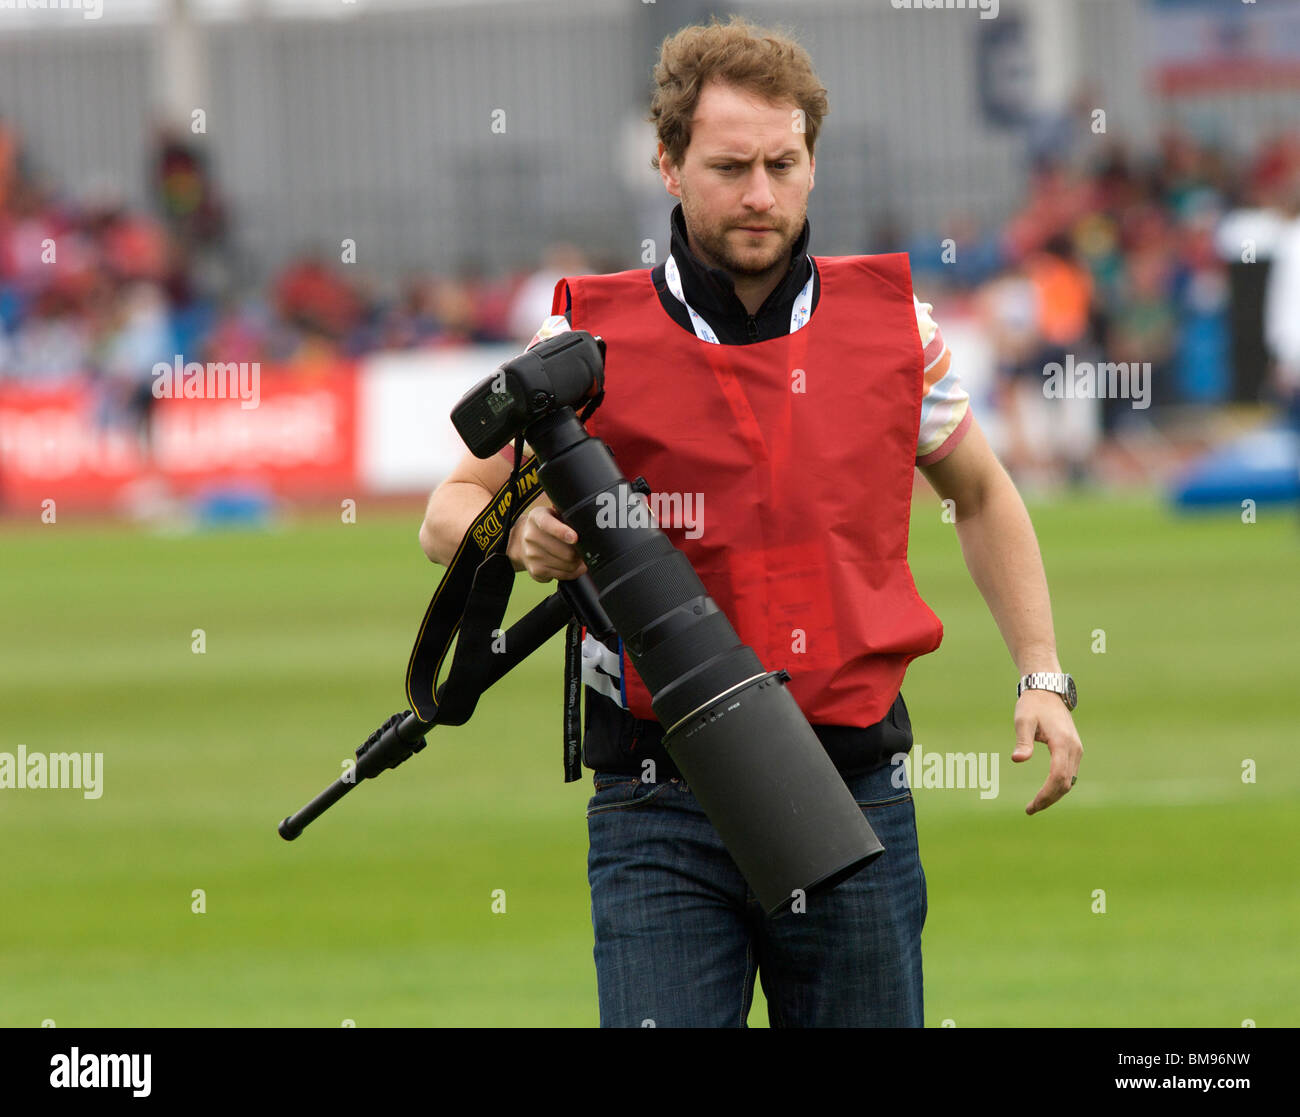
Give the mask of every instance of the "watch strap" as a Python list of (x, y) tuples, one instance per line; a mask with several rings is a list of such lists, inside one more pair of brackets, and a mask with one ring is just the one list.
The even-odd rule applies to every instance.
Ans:
[(1017, 698), (1027, 689), (1035, 689), (1048, 690), (1061, 696), (1070, 711), (1075, 708), (1076, 703), (1071, 701), (1070, 694), (1073, 689), (1071, 685), (1073, 681), (1067, 673), (1051, 672), (1035, 672), (1023, 676), (1018, 683)]

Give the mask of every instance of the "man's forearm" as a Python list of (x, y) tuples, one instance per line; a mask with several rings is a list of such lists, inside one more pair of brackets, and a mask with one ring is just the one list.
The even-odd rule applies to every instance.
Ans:
[[(466, 532), (485, 507), (493, 494), (479, 486), (468, 482), (447, 482), (435, 489), (430, 498), (419, 534), (420, 545), (430, 561), (446, 566), (450, 564)], [(522, 560), (518, 557), (517, 537), (522, 525), (522, 520), (514, 526), (507, 552), (517, 572), (523, 568)]]
[(1011, 480), (1004, 475), (991, 486), (976, 513), (964, 518), (958, 503), (956, 529), (968, 570), (985, 600), (1021, 675), (1037, 671), (1059, 672), (1048, 586), (1037, 540), (1024, 503)]

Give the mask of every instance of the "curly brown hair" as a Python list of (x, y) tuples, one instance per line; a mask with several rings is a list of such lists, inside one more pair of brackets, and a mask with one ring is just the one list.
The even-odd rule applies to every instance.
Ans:
[[(659, 61), (654, 70), (655, 85), (649, 118), (673, 165), (680, 165), (690, 141), (692, 120), (702, 89), (711, 82), (719, 82), (745, 89), (774, 102), (791, 101), (803, 111), (803, 131), (811, 158), (823, 117), (828, 113), (827, 93), (814, 72), (810, 56), (787, 29), (760, 27), (734, 14), (725, 25), (715, 15), (709, 25), (687, 25), (663, 41)], [(654, 156), (650, 164), (657, 169), (660, 161)]]

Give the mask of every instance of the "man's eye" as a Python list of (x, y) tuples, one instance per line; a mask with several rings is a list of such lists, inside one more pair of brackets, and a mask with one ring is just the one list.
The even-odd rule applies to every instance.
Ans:
[[(782, 171), (790, 170), (793, 166), (793, 161), (789, 160), (780, 160), (768, 165), (775, 169)], [(731, 164), (717, 165), (715, 169), (723, 173), (729, 173), (737, 169), (735, 165)]]

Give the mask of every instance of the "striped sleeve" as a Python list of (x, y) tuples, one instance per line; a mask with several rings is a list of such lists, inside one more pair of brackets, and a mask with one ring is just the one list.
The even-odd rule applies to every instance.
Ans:
[(931, 316), (932, 304), (921, 302), (913, 295), (921, 343), (923, 347), (924, 383), (917, 452), (917, 465), (930, 465), (945, 457), (957, 447), (970, 425), (972, 414), (969, 407), (969, 397), (952, 365), (951, 354), (936, 323)]
[(571, 329), (566, 315), (554, 314), (546, 318), (537, 332), (528, 343), (525, 350), (530, 349), (539, 342), (547, 340)]

